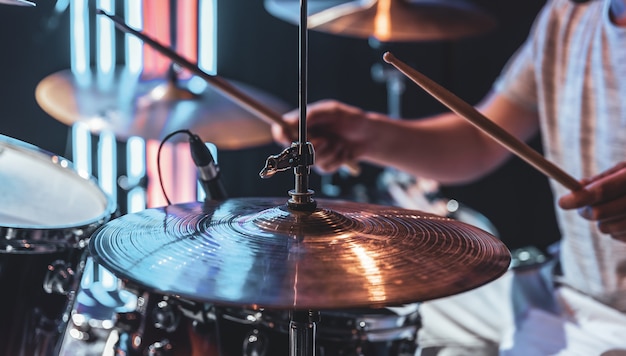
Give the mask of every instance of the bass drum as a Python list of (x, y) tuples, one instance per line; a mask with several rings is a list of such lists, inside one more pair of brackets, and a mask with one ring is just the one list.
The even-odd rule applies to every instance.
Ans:
[(64, 329), (66, 314), (78, 282), (83, 256), (83, 251), (92, 232), (111, 218), (115, 209), (109, 198), (91, 178), (76, 172), (68, 160), (18, 140), (0, 134), (0, 194), (3, 202), (0, 207), (0, 283), (3, 289), (3, 303), (0, 309), (0, 355), (57, 355), (56, 349)]

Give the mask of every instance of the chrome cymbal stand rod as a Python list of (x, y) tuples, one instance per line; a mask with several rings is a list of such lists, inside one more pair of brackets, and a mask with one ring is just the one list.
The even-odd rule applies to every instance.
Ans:
[(316, 336), (316, 323), (319, 321), (320, 313), (316, 311), (291, 311), (290, 313), (289, 336), (290, 356), (314, 356), (316, 352), (316, 346), (315, 342)]
[[(293, 169), (295, 176), (295, 187), (288, 192), (291, 197), (288, 201), (288, 207), (293, 210), (310, 212), (316, 209), (316, 202), (312, 199), (313, 191), (309, 189), (309, 184), (310, 168), (314, 163), (314, 152), (312, 144), (307, 139), (307, 126), (306, 122), (307, 108), (307, 77), (308, 73), (307, 62), (308, 51), (307, 6), (307, 0), (300, 0), (301, 5), (299, 31), (299, 110), (298, 133), (298, 141), (293, 143), (279, 154), (268, 157), (265, 166), (260, 173), (261, 178), (269, 178), (278, 172)], [(284, 132), (291, 132), (288, 126)]]
[[(316, 208), (316, 204), (312, 197), (313, 192), (308, 189), (309, 183), (310, 167), (314, 161), (312, 145), (307, 140), (306, 120), (307, 110), (307, 78), (308, 24), (307, 19), (308, 15), (307, 0), (301, 0), (299, 31), (300, 38), (299, 49), (300, 81), (299, 102), (299, 140), (297, 144), (297, 156), (299, 160), (294, 169), (295, 179), (295, 189), (288, 193), (292, 196), (287, 205), (292, 209), (311, 211)], [(316, 323), (319, 319), (319, 312), (295, 310), (290, 312), (289, 339), (289, 356), (314, 356), (316, 352), (315, 336), (316, 338)]]
[(316, 204), (312, 198), (313, 193), (309, 188), (309, 183), (310, 167), (314, 162), (314, 152), (312, 146), (307, 140), (307, 127), (306, 123), (307, 107), (308, 51), (308, 10), (307, 0), (300, 0), (300, 7), (299, 36), (299, 128), (298, 126), (299, 139), (296, 145), (297, 151), (298, 161), (294, 168), (295, 180), (295, 189), (289, 192), (291, 198), (288, 203), (290, 208), (297, 210), (315, 210)]

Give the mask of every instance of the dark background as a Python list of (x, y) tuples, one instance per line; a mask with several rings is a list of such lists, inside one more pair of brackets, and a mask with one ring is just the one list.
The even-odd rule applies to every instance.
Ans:
[[(0, 133), (31, 143), (43, 149), (68, 157), (68, 128), (43, 111), (35, 100), (35, 87), (46, 76), (69, 67), (69, 10), (53, 16), (54, 0), (39, 0), (34, 8), (0, 5), (0, 45), (3, 51), (0, 60)], [(470, 103), (475, 103), (483, 97), (509, 57), (526, 37), (533, 20), (544, 0), (496, 1), (483, 0), (474, 2), (498, 19), (498, 27), (488, 34), (452, 42), (406, 43), (386, 46), (399, 57)], [(223, 0), (218, 2), (218, 75), (245, 82), (286, 101), (295, 108), (298, 102), (298, 28), (266, 13), (262, 0)], [(552, 199), (545, 178), (516, 157), (501, 169), (480, 181), (467, 185), (441, 187), (445, 196), (456, 199), (484, 215), (496, 226), (499, 236), (512, 248), (532, 244), (543, 247), (560, 237), (554, 222)], [(370, 110), (387, 112), (387, 93), (385, 85), (372, 79), (371, 70), (373, 65), (382, 63), (382, 49), (374, 49), (366, 39), (351, 38), (311, 31), (309, 35), (309, 57), (308, 96), (310, 101), (326, 98), (335, 98)], [(220, 152), (220, 163), (229, 196), (283, 196), (293, 185), (293, 176), (288, 171), (269, 180), (262, 180), (257, 176), (268, 155), (280, 152), (280, 146), (269, 145), (242, 150)], [(443, 111), (443, 107), (410, 82), (401, 100), (404, 117), (418, 117)], [(357, 178), (334, 176), (333, 180), (342, 187), (342, 198), (351, 199), (351, 187), (358, 184), (366, 187), (373, 198), (381, 193), (376, 181), (380, 168), (365, 166), (363, 174)], [(313, 173), (311, 187), (319, 193), (320, 177)], [(540, 150), (540, 137), (530, 143)]]

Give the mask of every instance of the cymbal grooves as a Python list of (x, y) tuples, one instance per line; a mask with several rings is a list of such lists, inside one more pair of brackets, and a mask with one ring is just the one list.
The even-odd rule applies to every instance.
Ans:
[(461, 292), (489, 282), (505, 272), (510, 262), (510, 254), (503, 244), (487, 232), (458, 221), (421, 212), (389, 207), (325, 200), (318, 201), (319, 208), (311, 213), (289, 211), (281, 199), (240, 198), (207, 204), (190, 203), (150, 209), (117, 218), (95, 233), (90, 242), (90, 250), (98, 262), (115, 273), (154, 290), (195, 300), (219, 304), (286, 309), (330, 309), (352, 307), (373, 307), (423, 301)]

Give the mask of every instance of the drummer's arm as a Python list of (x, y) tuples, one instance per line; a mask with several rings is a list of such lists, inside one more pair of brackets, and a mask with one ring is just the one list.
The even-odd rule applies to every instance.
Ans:
[[(359, 159), (382, 165), (395, 167), (421, 177), (434, 179), (443, 183), (462, 183), (476, 179), (494, 170), (510, 156), (509, 152), (499, 143), (464, 119), (453, 113), (449, 113), (418, 120), (388, 120), (384, 115), (368, 113), (370, 128), (366, 131), (371, 133), (370, 144), (365, 146)], [(501, 95), (493, 94), (485, 99), (478, 108), (481, 113), (520, 140), (527, 140), (539, 130), (537, 113), (514, 103)]]

